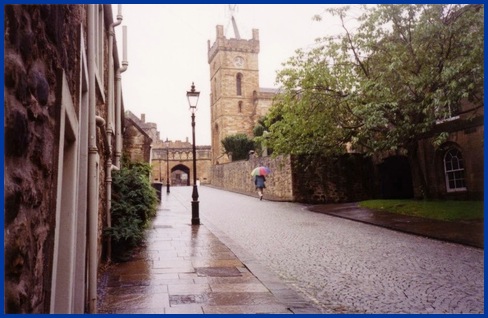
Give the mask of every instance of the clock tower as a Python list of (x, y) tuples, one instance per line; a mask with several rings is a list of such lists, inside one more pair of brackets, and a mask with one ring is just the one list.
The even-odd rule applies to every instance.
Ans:
[(237, 31), (236, 38), (227, 39), (224, 34), (223, 26), (217, 25), (216, 42), (211, 46), (208, 40), (208, 61), (210, 68), (211, 94), (210, 100), (211, 110), (212, 152), (212, 164), (229, 162), (229, 158), (223, 154), (221, 142), (225, 137), (239, 133), (246, 134), (249, 138), (253, 138), (253, 129), (261, 113), (258, 109), (257, 96), (259, 92), (259, 78), (258, 55), (260, 49), (259, 40), (259, 32), (256, 28), (252, 30), (252, 40), (241, 39)]

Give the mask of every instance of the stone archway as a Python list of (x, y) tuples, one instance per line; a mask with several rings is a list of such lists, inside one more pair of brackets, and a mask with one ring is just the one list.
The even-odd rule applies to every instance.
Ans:
[(190, 184), (190, 168), (182, 164), (179, 164), (171, 168), (171, 184), (174, 186), (189, 186)]

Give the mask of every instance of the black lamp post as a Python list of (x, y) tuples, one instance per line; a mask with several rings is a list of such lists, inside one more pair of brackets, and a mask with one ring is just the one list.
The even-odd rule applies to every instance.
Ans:
[(167, 157), (166, 155), (167, 174), (167, 178), (166, 183), (167, 187), (167, 191), (168, 195), (170, 193), (170, 189), (169, 166), (169, 141), (167, 137), (165, 142), (166, 148)]
[(159, 182), (162, 183), (161, 168), (161, 158), (158, 158), (159, 164)]
[(187, 92), (187, 96), (190, 108), (191, 113), (192, 125), (193, 152), (193, 187), (192, 200), (193, 198), (192, 205), (192, 225), (200, 225), (199, 210), (198, 191), (197, 187), (196, 178), (196, 155), (195, 132), (195, 112), (197, 108), (198, 99), (201, 92), (195, 91), (195, 86), (192, 82), (191, 90)]

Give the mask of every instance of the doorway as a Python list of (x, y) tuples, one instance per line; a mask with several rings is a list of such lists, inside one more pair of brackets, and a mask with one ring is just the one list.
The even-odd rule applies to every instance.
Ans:
[(408, 199), (413, 198), (413, 187), (410, 164), (405, 156), (393, 156), (385, 159), (379, 166), (379, 173), (381, 190), (381, 197), (384, 199)]

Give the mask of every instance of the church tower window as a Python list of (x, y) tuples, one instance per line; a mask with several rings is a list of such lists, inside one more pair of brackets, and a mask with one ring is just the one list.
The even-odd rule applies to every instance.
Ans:
[(237, 94), (238, 96), (242, 96), (242, 74), (240, 73), (239, 72), (236, 76), (236, 86)]

